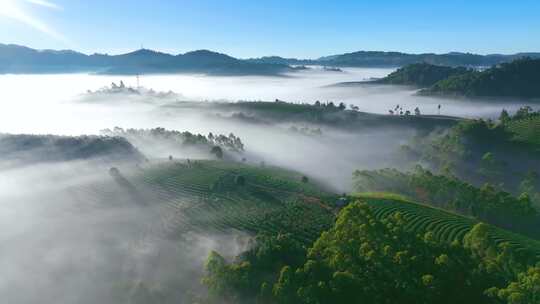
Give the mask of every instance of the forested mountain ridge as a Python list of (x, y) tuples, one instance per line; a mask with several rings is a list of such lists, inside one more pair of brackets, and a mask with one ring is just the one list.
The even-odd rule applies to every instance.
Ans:
[(464, 67), (456, 67), (442, 66), (425, 63), (409, 64), (380, 79), (369, 82), (359, 82), (353, 84), (378, 84), (411, 85), (424, 88), (417, 93), (423, 95), (457, 96), (472, 97), (511, 97), (534, 98), (540, 97), (540, 59), (534, 59), (527, 57), (508, 62), (499, 64), (485, 70), (468, 69)]
[(415, 64), (411, 64), (398, 69), (387, 76), (378, 80), (373, 81), (373, 83), (384, 84), (407, 85), (411, 85), (421, 87), (427, 87), (451, 76), (467, 73), (469, 70), (463, 67), (455, 67), (441, 66), (424, 63), (417, 63)]
[(495, 97), (512, 97), (535, 98), (540, 97), (540, 59), (523, 58), (507, 63), (503, 63), (483, 71), (471, 71), (450, 76), (437, 82), (430, 87), (419, 92), (421, 95), (447, 95), (462, 96)]
[(223, 54), (206, 50), (201, 50), (174, 55), (147, 49), (141, 49), (124, 54), (116, 55), (101, 54), (97, 53), (89, 55), (71, 50), (38, 50), (23, 46), (11, 44), (0, 44), (0, 73), (46, 73), (91, 72), (109, 74), (187, 73), (199, 73), (223, 75), (277, 75), (297, 70), (293, 65), (317, 65), (343, 67), (398, 67), (418, 63), (426, 63), (436, 65), (482, 67), (503, 63), (524, 57), (540, 58), (540, 53), (521, 53), (510, 55), (481, 55), (466, 53), (428, 54), (411, 54), (396, 52), (364, 51), (323, 57), (316, 59), (285, 58), (277, 56), (270, 56), (258, 58), (240, 59)]

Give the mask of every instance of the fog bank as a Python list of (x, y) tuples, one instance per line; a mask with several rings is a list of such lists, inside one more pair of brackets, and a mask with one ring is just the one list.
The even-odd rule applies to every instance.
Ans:
[[(393, 71), (390, 69), (345, 68), (343, 72), (322, 71), (318, 69), (303, 71), (284, 77), (245, 76), (241, 77), (218, 77), (199, 75), (163, 75), (141, 76), (140, 85), (159, 91), (173, 91), (182, 95), (180, 99), (209, 101), (222, 100), (232, 101), (243, 100), (264, 100), (271, 101), (278, 99), (290, 102), (303, 102), (312, 103), (317, 100), (324, 101), (344, 102), (358, 106), (360, 111), (385, 114), (397, 104), (411, 110), (418, 106), (424, 114), (438, 114), (437, 105), (442, 104), (441, 114), (453, 116), (478, 117), (496, 117), (502, 108), (513, 110), (527, 102), (516, 100), (496, 103), (488, 102), (475, 102), (414, 96), (414, 90), (406, 87), (372, 86), (327, 87), (338, 82), (359, 81), (382, 77)], [(157, 127), (156, 118), (151, 115), (155, 101), (142, 103), (140, 98), (120, 98), (120, 100), (99, 102), (81, 102), (81, 95), (88, 90), (95, 90), (122, 80), (128, 86), (136, 86), (136, 78), (131, 76), (104, 76), (80, 74), (59, 75), (0, 75), (0, 101), (2, 108), (0, 112), (0, 132), (15, 133), (45, 133), (74, 135), (85, 134), (97, 134), (99, 130), (117, 125), (125, 127), (144, 128)], [(164, 103), (176, 100), (163, 100)]]
[[(246, 249), (245, 234), (233, 231), (229, 233), (192, 233), (181, 235), (174, 239), (169, 239), (162, 229), (163, 225), (160, 210), (165, 207), (157, 200), (146, 201), (144, 206), (135, 204), (131, 198), (109, 175), (107, 165), (78, 161), (20, 167), (0, 172), (0, 268), (0, 293), (4, 302), (14, 304), (47, 302), (56, 303), (138, 303), (150, 297), (157, 303), (176, 303), (191, 299), (192, 294), (205, 292), (198, 280), (202, 274), (204, 260), (211, 250), (219, 250), (231, 258)], [(131, 165), (125, 164), (120, 172), (128, 172)], [(151, 193), (141, 193), (143, 197), (152, 198)], [(137, 191), (144, 192), (143, 188), (138, 187)]]

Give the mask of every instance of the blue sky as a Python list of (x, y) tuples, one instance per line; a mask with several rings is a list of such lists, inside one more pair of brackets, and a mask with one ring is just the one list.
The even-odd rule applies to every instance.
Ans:
[(99, 52), (117, 54), (143, 47), (174, 53), (180, 53), (197, 49), (210, 49), (243, 58), (270, 55), (309, 58), (360, 50), (377, 50), (410, 52), (414, 53), (459, 51), (481, 53), (510, 53), (526, 51), (540, 51), (540, 0), (488, 1), (480, 0), (428, 1), (424, 0), (336, 1), (299, 1), (231, 0), (227, 1), (205, 0), (184, 1), (26, 0), (0, 0), (0, 43), (16, 43), (36, 48), (73, 49), (88, 53)]

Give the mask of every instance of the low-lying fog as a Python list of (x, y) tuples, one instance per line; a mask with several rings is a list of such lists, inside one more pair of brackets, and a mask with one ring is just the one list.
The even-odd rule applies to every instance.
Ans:
[[(371, 86), (328, 87), (334, 83), (365, 80), (386, 76), (392, 69), (346, 69), (343, 73), (315, 70), (304, 71), (287, 77), (215, 77), (187, 75), (144, 76), (139, 80), (142, 86), (159, 91), (173, 91), (181, 95), (165, 98), (129, 97), (123, 94), (106, 94), (96, 97), (82, 95), (88, 90), (94, 91), (122, 80), (128, 86), (136, 86), (136, 77), (84, 75), (0, 75), (0, 133), (54, 134), (63, 135), (98, 134), (101, 130), (118, 126), (124, 128), (163, 128), (196, 133), (235, 134), (245, 143), (247, 161), (254, 163), (263, 162), (300, 171), (340, 191), (350, 191), (351, 174), (354, 169), (372, 169), (384, 167), (399, 167), (399, 161), (392, 158), (399, 145), (406, 142), (414, 132), (408, 129), (386, 128), (346, 131), (324, 127), (290, 123), (273, 125), (251, 124), (237, 120), (220, 118), (190, 107), (166, 107), (171, 102), (199, 100), (217, 101), (258, 100), (271, 101), (277, 99), (293, 102), (333, 101), (356, 105), (362, 111), (385, 114), (397, 104), (411, 110), (418, 106), (424, 114), (436, 114), (438, 104), (442, 104), (441, 114), (472, 117), (496, 117), (502, 108), (513, 110), (524, 104), (507, 102), (495, 104), (417, 97), (411, 88)], [(140, 235), (148, 228), (145, 223), (160, 222), (159, 215), (153, 210), (133, 205), (129, 198), (116, 190), (104, 190), (104, 198), (84, 197), (87, 189), (93, 185), (112, 184), (108, 169), (110, 165), (73, 161), (53, 164), (36, 164), (0, 170), (0, 293), (6, 303), (36, 303), (40, 301), (59, 303), (130, 303), (129, 294), (142, 291), (116, 283), (145, 281), (152, 288), (169, 288), (178, 293), (176, 299), (187, 298), (186, 290), (197, 289), (204, 258), (212, 248), (231, 256), (240, 252), (242, 243), (237, 244), (238, 234), (222, 235), (196, 235), (182, 244), (174, 243), (156, 237), (148, 242)], [(183, 157), (182, 151), (169, 151), (168, 145), (157, 143), (137, 148), (148, 157)], [(313, 136), (291, 131), (291, 127), (312, 129), (322, 127), (322, 135)], [(139, 246), (142, 240), (150, 246)]]
[[(77, 161), (50, 164), (43, 164), (6, 170), (0, 173), (0, 285), (1, 302), (14, 304), (25, 303), (143, 303), (148, 298), (141, 294), (155, 289), (164, 290), (178, 301), (163, 299), (157, 303), (183, 303), (195, 292), (201, 291), (198, 279), (202, 274), (204, 261), (210, 250), (218, 250), (231, 258), (245, 249), (244, 233), (232, 232), (226, 234), (192, 233), (174, 241), (164, 238), (161, 229), (164, 220), (159, 212), (161, 205), (136, 205), (124, 189), (114, 182), (105, 164)], [(150, 197), (146, 189), (137, 188), (141, 195)]]
[[(323, 101), (343, 102), (356, 105), (362, 111), (385, 114), (397, 104), (411, 110), (418, 106), (424, 114), (437, 114), (437, 105), (442, 104), (441, 114), (455, 116), (478, 117), (496, 117), (502, 108), (515, 109), (522, 105), (518, 100), (498, 103), (472, 102), (414, 96), (414, 89), (404, 87), (386, 86), (367, 86), (327, 87), (335, 83), (366, 80), (382, 77), (393, 71), (392, 69), (370, 68), (345, 68), (343, 72), (324, 71), (316, 68), (282, 77), (245, 76), (241, 77), (215, 77), (199, 75), (165, 75), (143, 76), (139, 80), (142, 86), (159, 91), (173, 91), (182, 95), (181, 100), (226, 100), (230, 101), (245, 100), (261, 100), (270, 101), (278, 99), (290, 102), (303, 102), (312, 103), (317, 100)], [(154, 127), (159, 124), (147, 115), (148, 106), (109, 107), (99, 104), (77, 103), (79, 95), (89, 90), (95, 90), (121, 80), (128, 86), (136, 86), (136, 78), (132, 76), (104, 76), (80, 74), (60, 75), (0, 75), (0, 132), (17, 133), (95, 134), (101, 129), (117, 125), (127, 127)]]
[[(350, 191), (351, 173), (354, 169), (374, 169), (384, 167), (399, 167), (399, 162), (392, 159), (398, 147), (409, 139), (413, 131), (401, 128), (369, 130), (346, 132), (321, 127), (324, 135), (318, 138), (289, 132), (290, 125), (267, 125), (247, 124), (240, 121), (221, 119), (189, 107), (166, 107), (184, 101), (207, 101), (210, 109), (213, 101), (263, 100), (268, 101), (278, 99), (290, 102), (311, 103), (317, 100), (357, 105), (360, 111), (385, 114), (397, 104), (410, 111), (418, 106), (423, 114), (438, 114), (437, 105), (442, 104), (441, 114), (451, 116), (496, 118), (503, 107), (512, 111), (526, 104), (517, 100), (505, 102), (468, 101), (415, 96), (412, 87), (363, 85), (359, 86), (331, 86), (336, 83), (360, 81), (383, 77), (394, 69), (368, 68), (344, 68), (343, 72), (327, 71), (315, 67), (309, 70), (299, 72), (283, 77), (228, 76), (220, 77), (197, 75), (163, 75), (141, 76), (139, 80), (141, 86), (160, 92), (167, 92), (171, 90), (178, 94), (164, 98), (119, 94), (87, 95), (88, 90), (95, 91), (121, 81), (128, 87), (138, 85), (135, 76), (106, 76), (81, 74), (43, 75), (0, 75), (0, 133), (52, 134), (63, 135), (99, 134), (101, 130), (115, 127), (145, 129), (161, 127), (171, 130), (187, 131), (204, 134), (227, 134), (231, 132), (240, 137), (246, 146), (248, 160), (255, 163), (260, 161), (297, 170), (324, 181), (338, 191)], [(171, 154), (181, 159), (183, 151), (168, 151), (167, 145), (156, 144), (149, 147), (136, 147), (148, 157), (166, 157)], [(301, 122), (291, 127), (305, 127)], [(321, 126), (307, 126), (313, 128)]]

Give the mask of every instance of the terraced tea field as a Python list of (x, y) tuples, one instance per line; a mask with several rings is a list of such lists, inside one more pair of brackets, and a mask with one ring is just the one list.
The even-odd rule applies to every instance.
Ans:
[[(377, 193), (361, 194), (354, 195), (359, 199), (365, 202), (374, 208), (377, 218), (384, 218), (395, 212), (401, 212), (407, 220), (407, 228), (415, 232), (422, 233), (428, 231), (432, 231), (437, 238), (450, 242), (454, 240), (462, 240), (466, 233), (479, 221), (439, 209), (416, 203), (403, 198), (397, 197), (393, 194)], [(540, 242), (490, 225), (491, 236), (496, 243), (508, 242), (517, 251), (528, 251), (534, 254), (540, 259)]]
[(278, 168), (253, 166), (240, 163), (198, 160), (189, 162), (183, 161), (150, 162), (132, 172), (121, 174), (115, 183), (77, 189), (81, 197), (97, 198), (102, 201), (114, 201), (110, 189), (120, 186), (130, 195), (132, 201), (142, 206), (156, 207), (161, 222), (158, 228), (171, 237), (179, 236), (187, 232), (200, 232), (217, 233), (230, 231), (234, 229), (250, 233), (290, 233), (299, 240), (309, 243), (316, 239), (322, 231), (332, 227), (334, 220), (334, 210), (329, 206), (337, 199), (334, 194), (320, 190), (319, 186), (311, 182), (303, 183), (300, 174)]
[[(114, 204), (121, 200), (157, 212), (159, 216), (153, 218), (155, 222), (146, 224), (150, 229), (149, 234), (164, 233), (169, 237), (177, 237), (189, 232), (216, 233), (225, 233), (236, 230), (252, 234), (263, 233), (291, 233), (296, 239), (308, 244), (314, 241), (323, 231), (333, 227), (336, 210), (334, 203), (339, 196), (323, 190), (320, 186), (312, 182), (302, 182), (302, 174), (274, 167), (263, 167), (230, 162), (210, 161), (164, 161), (150, 163), (110, 181), (72, 189), (73, 196), (85, 205), (93, 205), (98, 206), (104, 202)], [(456, 239), (461, 240), (468, 231), (476, 224), (477, 220), (413, 202), (399, 195), (383, 193), (363, 193), (353, 195), (373, 207), (378, 218), (383, 218), (397, 211), (401, 212), (408, 221), (407, 228), (419, 233), (432, 230), (437, 238), (450, 242)], [(509, 242), (516, 251), (530, 251), (540, 258), (540, 242), (491, 226), (492, 238), (498, 243)]]

